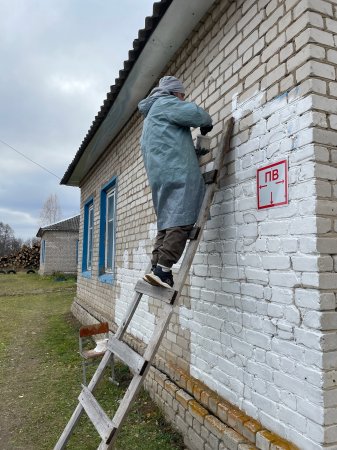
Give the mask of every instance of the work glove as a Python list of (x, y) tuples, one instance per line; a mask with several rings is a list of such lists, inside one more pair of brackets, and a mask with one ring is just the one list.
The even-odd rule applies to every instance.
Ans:
[(201, 136), (202, 134), (203, 136), (210, 132), (213, 128), (213, 126), (211, 125), (208, 126), (200, 127)]

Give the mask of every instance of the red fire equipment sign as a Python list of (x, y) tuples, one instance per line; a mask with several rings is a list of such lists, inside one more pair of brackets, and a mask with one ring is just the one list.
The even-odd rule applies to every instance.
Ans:
[(278, 162), (261, 168), (257, 170), (257, 189), (258, 209), (270, 208), (273, 207), (288, 204), (288, 160), (283, 160)]

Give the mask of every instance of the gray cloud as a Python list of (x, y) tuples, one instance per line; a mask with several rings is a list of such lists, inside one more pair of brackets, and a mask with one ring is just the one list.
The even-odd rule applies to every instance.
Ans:
[[(4, 141), (62, 178), (88, 130), (108, 91), (121, 69), (139, 29), (144, 27), (145, 16), (152, 14), (152, 0), (124, 0), (120, 2), (113, 0), (2, 0), (0, 6), (0, 139)], [(40, 209), (49, 195), (57, 193), (64, 217), (77, 214), (79, 210), (79, 189), (59, 185), (59, 181), (4, 145), (0, 143), (0, 221), (10, 224), (18, 237), (27, 238), (36, 235)]]

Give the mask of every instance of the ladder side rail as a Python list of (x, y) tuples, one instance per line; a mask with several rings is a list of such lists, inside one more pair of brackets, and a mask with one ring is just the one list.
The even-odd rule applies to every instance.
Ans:
[[(144, 358), (148, 362), (147, 366), (142, 375), (143, 378), (149, 369), (152, 361), (164, 335), (168, 324), (171, 318), (173, 311), (173, 305), (164, 305), (162, 314), (157, 323), (155, 330), (147, 347), (144, 354)], [(126, 392), (124, 397), (121, 402), (117, 410), (113, 419), (115, 423), (121, 424), (121, 414), (123, 413), (123, 409), (125, 409), (125, 403), (130, 403), (131, 397), (133, 394), (133, 388), (131, 387), (132, 381), (129, 387)]]
[(136, 374), (133, 378), (112, 420), (114, 428), (112, 430), (110, 438), (107, 442), (102, 441), (97, 450), (108, 450), (112, 449), (121, 428), (134, 401), (143, 385), (143, 382), (151, 366), (151, 364), (167, 328), (173, 312), (174, 307), (166, 303), (163, 308), (163, 312), (157, 324), (153, 335), (144, 354), (144, 358), (149, 362), (144, 368), (144, 372), (140, 375)]
[(84, 410), (83, 406), (79, 403), (73, 413), (69, 421), (63, 431), (58, 441), (54, 447), (54, 450), (62, 450), (64, 449), (72, 434), (74, 430), (84, 411)]
[(156, 352), (160, 345), (167, 328), (170, 319), (173, 312), (174, 306), (172, 305), (164, 305), (163, 310), (159, 318), (152, 336), (146, 348), (143, 356), (146, 361), (151, 365)]
[[(127, 329), (138, 306), (143, 294), (141, 293), (135, 292), (133, 299), (129, 305), (129, 306), (120, 325), (119, 326), (114, 336), (116, 339), (121, 340)], [(151, 263), (149, 263), (148, 267), (147, 265), (146, 274), (151, 268)]]
[(228, 149), (231, 135), (234, 123), (232, 118), (226, 121), (224, 132), (222, 133), (216, 157), (214, 161), (214, 167), (217, 172), (217, 182), (207, 185), (203, 201), (200, 209), (199, 216), (195, 225), (201, 229), (196, 239), (190, 242), (183, 258), (177, 278), (176, 284), (178, 288), (178, 296), (180, 295), (194, 258), (196, 251), (201, 239), (203, 230), (207, 221), (209, 213), (209, 209), (213, 199), (214, 193), (217, 187), (217, 183), (219, 179), (219, 173), (223, 163), (225, 153)]
[[(54, 450), (62, 450), (64, 449), (84, 411), (83, 407), (80, 402), (77, 406), (54, 448)], [(96, 386), (99, 382), (103, 376), (105, 367), (109, 364), (111, 356), (111, 352), (107, 350), (104, 355), (96, 371), (87, 388), (89, 391), (93, 392)]]
[(202, 232), (204, 228), (208, 215), (208, 211), (207, 206), (211, 201), (213, 197), (214, 189), (214, 185), (209, 185), (206, 190), (202, 207), (200, 213), (203, 217), (198, 220), (197, 225), (200, 229), (198, 237), (194, 240), (190, 242), (183, 258), (179, 272), (177, 275), (176, 282), (178, 293), (179, 297), (184, 286), (185, 281), (188, 274), (194, 258), (195, 253), (199, 245), (202, 236)]
[(141, 293), (135, 292), (134, 296), (130, 304), (129, 305), (127, 310), (115, 334), (112, 335), (116, 338), (116, 339), (121, 340), (123, 337), (131, 321), (133, 316), (136, 311), (143, 294)]

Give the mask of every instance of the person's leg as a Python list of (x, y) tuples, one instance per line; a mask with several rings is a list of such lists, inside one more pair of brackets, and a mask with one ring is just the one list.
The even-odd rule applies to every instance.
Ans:
[(158, 264), (160, 248), (162, 247), (164, 241), (165, 235), (165, 230), (162, 230), (158, 231), (156, 236), (151, 259), (152, 266), (156, 266)]
[(173, 264), (177, 263), (183, 253), (188, 237), (193, 225), (187, 225), (189, 226), (175, 227), (164, 230), (164, 237), (161, 236), (160, 243), (162, 245), (157, 245), (157, 239), (155, 246), (156, 250), (155, 255), (158, 259), (152, 259), (153, 262), (157, 260), (157, 264), (152, 273), (145, 275), (144, 279), (151, 284), (166, 287), (173, 287), (173, 278), (171, 268)]
[(170, 268), (178, 262), (183, 253), (189, 234), (193, 227), (193, 225), (186, 225), (188, 226), (175, 227), (169, 228), (165, 230), (164, 240), (163, 238), (162, 244), (158, 249), (158, 264), (165, 267)]

